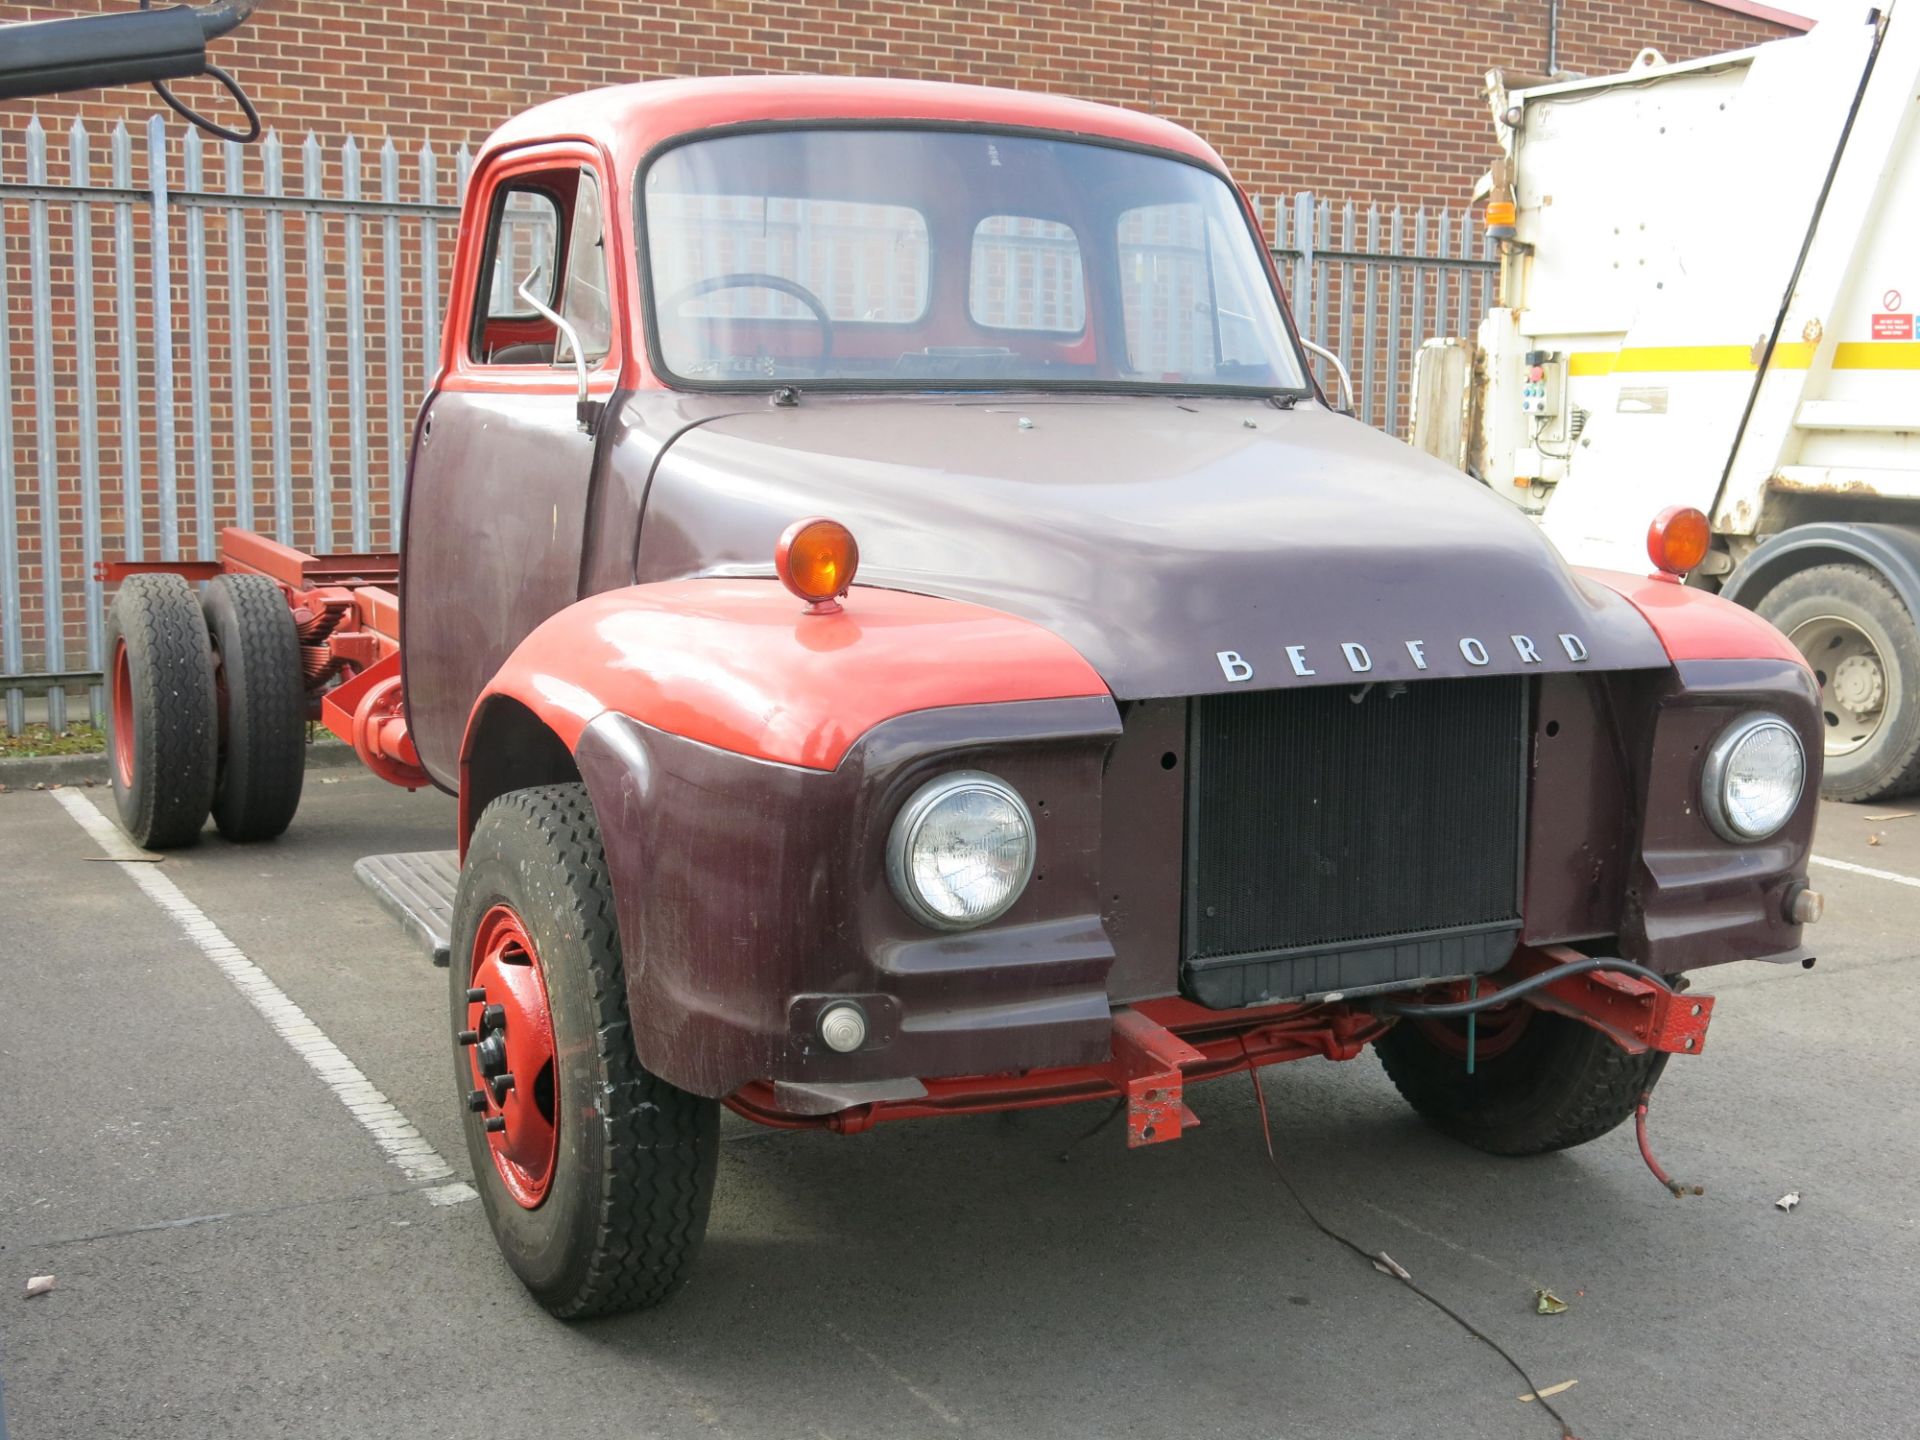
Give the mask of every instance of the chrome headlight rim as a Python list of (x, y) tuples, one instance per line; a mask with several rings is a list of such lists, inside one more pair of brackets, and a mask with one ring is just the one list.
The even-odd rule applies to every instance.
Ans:
[[(1013, 785), (983, 770), (952, 771), (925, 783), (910, 796), (897, 815), (890, 830), (886, 852), (886, 867), (890, 886), (897, 900), (916, 921), (934, 930), (952, 933), (974, 930), (1002, 918), (1022, 897), (1035, 869), (1037, 838), (1030, 808)], [(971, 789), (984, 790), (1011, 805), (1023, 824), (1027, 841), (1019, 872), (1004, 901), (992, 910), (963, 920), (947, 916), (926, 903), (913, 884), (909, 862), (920, 832), (937, 806), (952, 795)]]
[[(1725, 727), (1709, 749), (1703, 768), (1701, 786), (1702, 810), (1710, 826), (1720, 838), (1734, 844), (1756, 844), (1776, 836), (1798, 812), (1805, 798), (1807, 775), (1806, 748), (1794, 727), (1777, 713), (1762, 711), (1743, 715)], [(1754, 735), (1766, 729), (1779, 729), (1791, 740), (1798, 759), (1798, 791), (1778, 822), (1765, 830), (1750, 832), (1741, 828), (1727, 811), (1725, 786), (1729, 767), (1736, 750)]]

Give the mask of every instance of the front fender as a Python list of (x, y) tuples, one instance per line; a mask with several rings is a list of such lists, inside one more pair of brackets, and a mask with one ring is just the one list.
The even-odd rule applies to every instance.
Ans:
[[(816, 770), (833, 770), (857, 739), (885, 721), (911, 712), (963, 705), (1108, 696), (1107, 687), (1089, 663), (1061, 638), (1035, 623), (973, 604), (899, 591), (857, 586), (837, 614), (811, 614), (775, 580), (714, 578), (641, 584), (592, 596), (547, 619), (512, 653), (474, 707), (476, 716), (494, 696), (509, 695), (528, 707), (572, 750), (589, 723), (608, 710), (660, 731), (756, 759)], [(470, 722), (462, 761), (474, 732)]]
[(1580, 573), (1611, 590), (1632, 604), (1656, 635), (1671, 662), (1676, 664), (1703, 659), (1780, 660), (1806, 665), (1798, 650), (1768, 621), (1728, 599), (1678, 583), (1666, 576), (1645, 576), (1583, 567)]
[[(1106, 685), (1073, 649), (1042, 627), (971, 604), (857, 587), (840, 615), (811, 616), (774, 580), (712, 579), (644, 585), (596, 596), (552, 617), (520, 646), (477, 703), (461, 758), (464, 780), (486, 714), (521, 713), (570, 754), (598, 815), (619, 925), (636, 1053), (650, 1071), (698, 1095), (724, 1095), (747, 1081), (867, 1080), (1095, 1062), (1106, 1058), (1110, 1025), (1106, 983), (1114, 952), (1101, 924), (1098, 867), (1102, 760), (1121, 726)], [(894, 812), (919, 783), (956, 765), (988, 767), (1028, 797), (1044, 867), (1003, 920), (966, 935), (934, 935), (912, 921), (893, 899), (884, 875), (884, 842)], [(824, 1052), (812, 1026), (823, 994), (857, 998), (869, 1015), (869, 1043), (850, 1057)]]

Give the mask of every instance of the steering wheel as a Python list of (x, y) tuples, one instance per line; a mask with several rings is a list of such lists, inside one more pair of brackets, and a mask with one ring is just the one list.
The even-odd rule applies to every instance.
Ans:
[(833, 322), (824, 302), (810, 289), (791, 279), (765, 272), (736, 272), (702, 278), (678, 290), (661, 302), (661, 308), (680, 318), (678, 312), (688, 301), (723, 290), (735, 288), (763, 288), (785, 294), (799, 301), (811, 311), (820, 331), (820, 358), (824, 360), (832, 355)]

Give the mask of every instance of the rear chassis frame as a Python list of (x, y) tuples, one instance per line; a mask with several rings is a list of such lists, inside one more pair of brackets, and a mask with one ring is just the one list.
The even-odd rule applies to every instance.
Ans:
[[(753, 1080), (723, 1098), (735, 1113), (769, 1127), (861, 1133), (887, 1121), (1032, 1109), (1095, 1100), (1117, 1101), (1125, 1110), (1129, 1147), (1174, 1141), (1199, 1120), (1183, 1099), (1185, 1084), (1304, 1058), (1354, 1059), (1397, 1022), (1365, 998), (1330, 995), (1306, 1002), (1217, 1011), (1176, 996), (1143, 1000), (1113, 1010), (1112, 1057), (1104, 1063), (906, 1082), (920, 1093), (862, 1100), (850, 1090), (850, 1103), (829, 1113), (801, 1114), (782, 1104), (775, 1084)], [(411, 791), (432, 785), (409, 735), (401, 674), (399, 556), (391, 552), (312, 555), (247, 529), (222, 530), (217, 560), (100, 562), (95, 577), (110, 584), (139, 573), (167, 573), (200, 584), (224, 574), (262, 574), (280, 589), (292, 612), (299, 639), (310, 717), (326, 725), (379, 778)], [(1699, 1054), (1712, 1015), (1712, 997), (1671, 991), (1627, 975), (1591, 972), (1561, 978), (1512, 1002), (1563, 1015), (1599, 1029), (1628, 1053)], [(1563, 946), (1521, 947), (1499, 974), (1437, 983), (1395, 996), (1439, 1003), (1473, 998), (1587, 957)]]
[(311, 555), (252, 531), (231, 527), (222, 529), (217, 560), (172, 562), (101, 562), (96, 578), (112, 585), (138, 573), (167, 573), (198, 584), (228, 573), (264, 575), (280, 589), (292, 612), (299, 640), (309, 715), (353, 747), (359, 760), (382, 779), (411, 791), (431, 784), (410, 738), (404, 704), (400, 663), (399, 555), (391, 552)]

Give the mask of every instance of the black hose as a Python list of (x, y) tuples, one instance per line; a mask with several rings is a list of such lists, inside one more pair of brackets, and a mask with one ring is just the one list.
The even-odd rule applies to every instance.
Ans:
[(1675, 987), (1666, 976), (1635, 962), (1603, 957), (1586, 959), (1557, 966), (1520, 981), (1502, 990), (1456, 1002), (1430, 1004), (1384, 1001), (1374, 1004), (1377, 1012), (1389, 1015), (1435, 1019), (1461, 1018), (1503, 1005), (1564, 978), (1599, 971), (1629, 975), (1644, 980), (1672, 993)]

